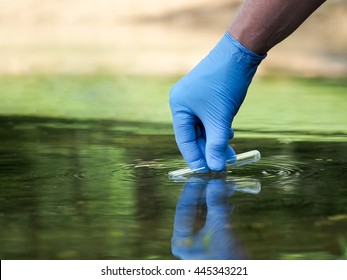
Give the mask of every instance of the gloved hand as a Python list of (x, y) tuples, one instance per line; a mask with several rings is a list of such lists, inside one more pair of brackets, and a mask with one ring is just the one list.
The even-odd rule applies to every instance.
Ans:
[(174, 85), (170, 92), (170, 103), (173, 119), (173, 125), (177, 144), (185, 160), (191, 169), (205, 167), (215, 171), (220, 171), (224, 169), (226, 160), (231, 158), (235, 153), (227, 143), (233, 136), (233, 131), (231, 127), (232, 121), (244, 99), (249, 85), (256, 71), (257, 67), (265, 56), (257, 55), (243, 46), (226, 32), (224, 36), (210, 53), (189, 73)]

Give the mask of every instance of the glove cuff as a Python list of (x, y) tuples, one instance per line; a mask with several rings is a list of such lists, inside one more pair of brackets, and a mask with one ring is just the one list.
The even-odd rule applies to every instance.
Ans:
[(236, 48), (246, 56), (248, 56), (243, 58), (247, 59), (249, 63), (250, 62), (254, 63), (255, 65), (259, 65), (261, 61), (265, 58), (266, 58), (267, 54), (261, 55), (257, 54), (252, 51), (248, 49), (244, 46), (238, 41), (233, 37), (226, 31), (221, 41), (225, 41), (233, 47)]

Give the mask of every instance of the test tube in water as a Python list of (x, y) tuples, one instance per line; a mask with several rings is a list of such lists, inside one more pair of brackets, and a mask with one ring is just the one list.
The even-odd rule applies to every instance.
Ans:
[(249, 164), (254, 163), (260, 160), (261, 156), (260, 152), (257, 150), (253, 150), (248, 152), (247, 152), (236, 155), (232, 158), (230, 159), (226, 162), (227, 168), (233, 168), (246, 165)]
[[(229, 168), (233, 168), (243, 166), (249, 164), (254, 163), (260, 160), (261, 156), (260, 152), (257, 150), (254, 150), (247, 152), (236, 155), (232, 158), (227, 161), (226, 164), (227, 169)], [(204, 167), (203, 167), (191, 170), (188, 166), (187, 168), (185, 168), (169, 172), (169, 174), (168, 172), (169, 178), (173, 178), (185, 175), (188, 175), (196, 173), (203, 173), (203, 170), (208, 168)]]

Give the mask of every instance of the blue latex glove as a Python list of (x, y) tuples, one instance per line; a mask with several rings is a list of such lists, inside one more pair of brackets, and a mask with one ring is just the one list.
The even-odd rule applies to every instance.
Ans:
[(191, 169), (206, 167), (214, 171), (220, 171), (224, 169), (226, 160), (231, 158), (235, 153), (228, 144), (228, 140), (233, 137), (233, 131), (231, 127), (232, 121), (244, 99), (249, 85), (256, 71), (257, 67), (265, 56), (257, 55), (244, 47), (226, 32), (224, 36), (210, 53), (189, 73), (173, 86), (170, 92), (170, 103), (173, 119), (173, 125), (177, 144), (185, 160)]

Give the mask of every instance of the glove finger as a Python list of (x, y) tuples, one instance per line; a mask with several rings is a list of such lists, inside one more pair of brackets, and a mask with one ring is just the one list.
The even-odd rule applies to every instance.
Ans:
[[(226, 160), (230, 160), (232, 158), (236, 155), (236, 153), (233, 148), (229, 145), (228, 146), (227, 151), (227, 155)], [(233, 130), (234, 129), (230, 128), (229, 135), (229, 140), (231, 140), (233, 138), (234, 134)]]
[(229, 145), (228, 145), (227, 149), (227, 153), (226, 160), (229, 160), (235, 157), (236, 153), (233, 148)]
[(233, 154), (233, 150), (228, 147), (228, 142), (230, 135), (230, 128), (224, 129), (221, 127), (211, 126), (206, 129), (206, 158), (207, 164), (210, 169), (214, 171), (221, 171), (225, 169), (225, 165), (227, 158)]
[(201, 152), (204, 158), (205, 158), (206, 142), (206, 133), (203, 124), (200, 122), (196, 127), (197, 142)]
[(230, 128), (229, 135), (229, 140), (231, 140), (234, 136), (234, 132), (232, 128)]
[(188, 164), (191, 169), (196, 169), (202, 167), (208, 167), (202, 151), (200, 147), (204, 146), (204, 141), (196, 127), (200, 122), (197, 117), (191, 115), (187, 113), (181, 113), (173, 115), (173, 126), (175, 134), (176, 142), (181, 152), (183, 157)]

